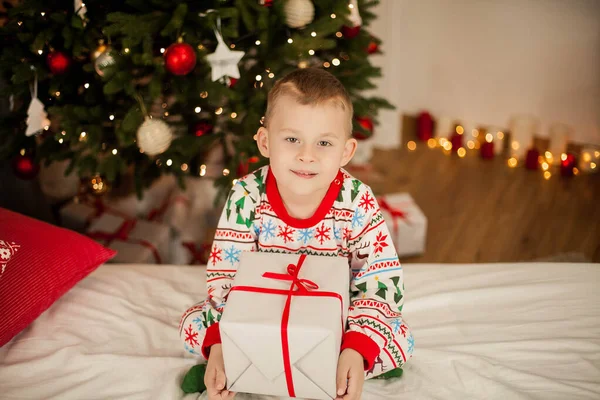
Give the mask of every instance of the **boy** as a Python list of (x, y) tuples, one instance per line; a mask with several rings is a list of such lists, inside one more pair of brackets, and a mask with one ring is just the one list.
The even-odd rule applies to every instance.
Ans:
[(217, 229), (207, 269), (208, 299), (187, 310), (180, 323), (180, 334), (186, 349), (193, 354), (202, 354), (208, 361), (205, 374), (205, 382), (210, 399), (233, 398), (234, 393), (225, 390), (225, 376), (218, 324), (243, 251), (252, 251), (349, 257), (351, 295), (347, 327), (343, 338), (337, 373), (338, 399), (360, 399), (364, 379), (368, 379), (401, 367), (412, 355), (414, 339), (401, 315), (403, 303), (403, 274), (389, 232), (371, 189), (341, 169), (351, 160), (358, 143), (351, 137), (353, 110), (351, 99), (341, 83), (324, 69), (297, 69), (277, 82), (269, 93), (265, 123), (254, 136), (261, 154), (270, 160), (269, 164), (240, 179), (230, 192)]

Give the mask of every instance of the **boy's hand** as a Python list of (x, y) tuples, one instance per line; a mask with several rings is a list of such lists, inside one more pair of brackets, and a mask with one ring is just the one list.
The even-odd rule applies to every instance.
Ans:
[(337, 395), (336, 399), (351, 400), (359, 400), (361, 397), (364, 380), (364, 360), (361, 354), (350, 348), (343, 350), (339, 358), (337, 369)]
[(215, 344), (210, 347), (210, 352), (205, 374), (204, 381), (207, 389), (207, 393), (209, 400), (226, 400), (233, 399), (236, 394), (225, 389), (226, 385), (226, 377), (224, 367), (224, 362), (222, 352), (222, 344)]

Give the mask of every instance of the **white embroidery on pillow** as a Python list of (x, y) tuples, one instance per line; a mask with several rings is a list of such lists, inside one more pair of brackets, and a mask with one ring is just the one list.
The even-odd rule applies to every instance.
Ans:
[(13, 242), (7, 242), (0, 239), (0, 277), (4, 272), (7, 264), (10, 259), (16, 252), (20, 245)]

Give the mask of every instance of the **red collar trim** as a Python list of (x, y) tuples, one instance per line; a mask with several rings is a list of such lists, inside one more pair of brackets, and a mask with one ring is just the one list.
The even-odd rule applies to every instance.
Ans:
[(276, 180), (269, 167), (266, 182), (266, 195), (276, 215), (287, 224), (298, 229), (305, 229), (314, 226), (323, 220), (333, 205), (338, 196), (343, 184), (343, 174), (340, 169), (337, 175), (330, 185), (321, 203), (315, 212), (314, 215), (306, 219), (300, 219), (290, 216), (286, 209), (278, 189)]

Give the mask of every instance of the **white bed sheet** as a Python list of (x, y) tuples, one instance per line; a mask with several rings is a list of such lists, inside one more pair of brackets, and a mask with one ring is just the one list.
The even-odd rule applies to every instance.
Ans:
[[(394, 381), (370, 380), (365, 383), (363, 399), (600, 399), (600, 264), (526, 264), (433, 265), (421, 264), (404, 265), (407, 297), (404, 314), (415, 335), (415, 353), (402, 378)], [(177, 327), (180, 315), (186, 307), (205, 296), (204, 267), (106, 264), (81, 282), (24, 331), (0, 350), (0, 399), (196, 399), (198, 395), (183, 395), (179, 388), (180, 380), (195, 361), (185, 356), (178, 339)], [(265, 399), (269, 397), (238, 394), (238, 399)]]

